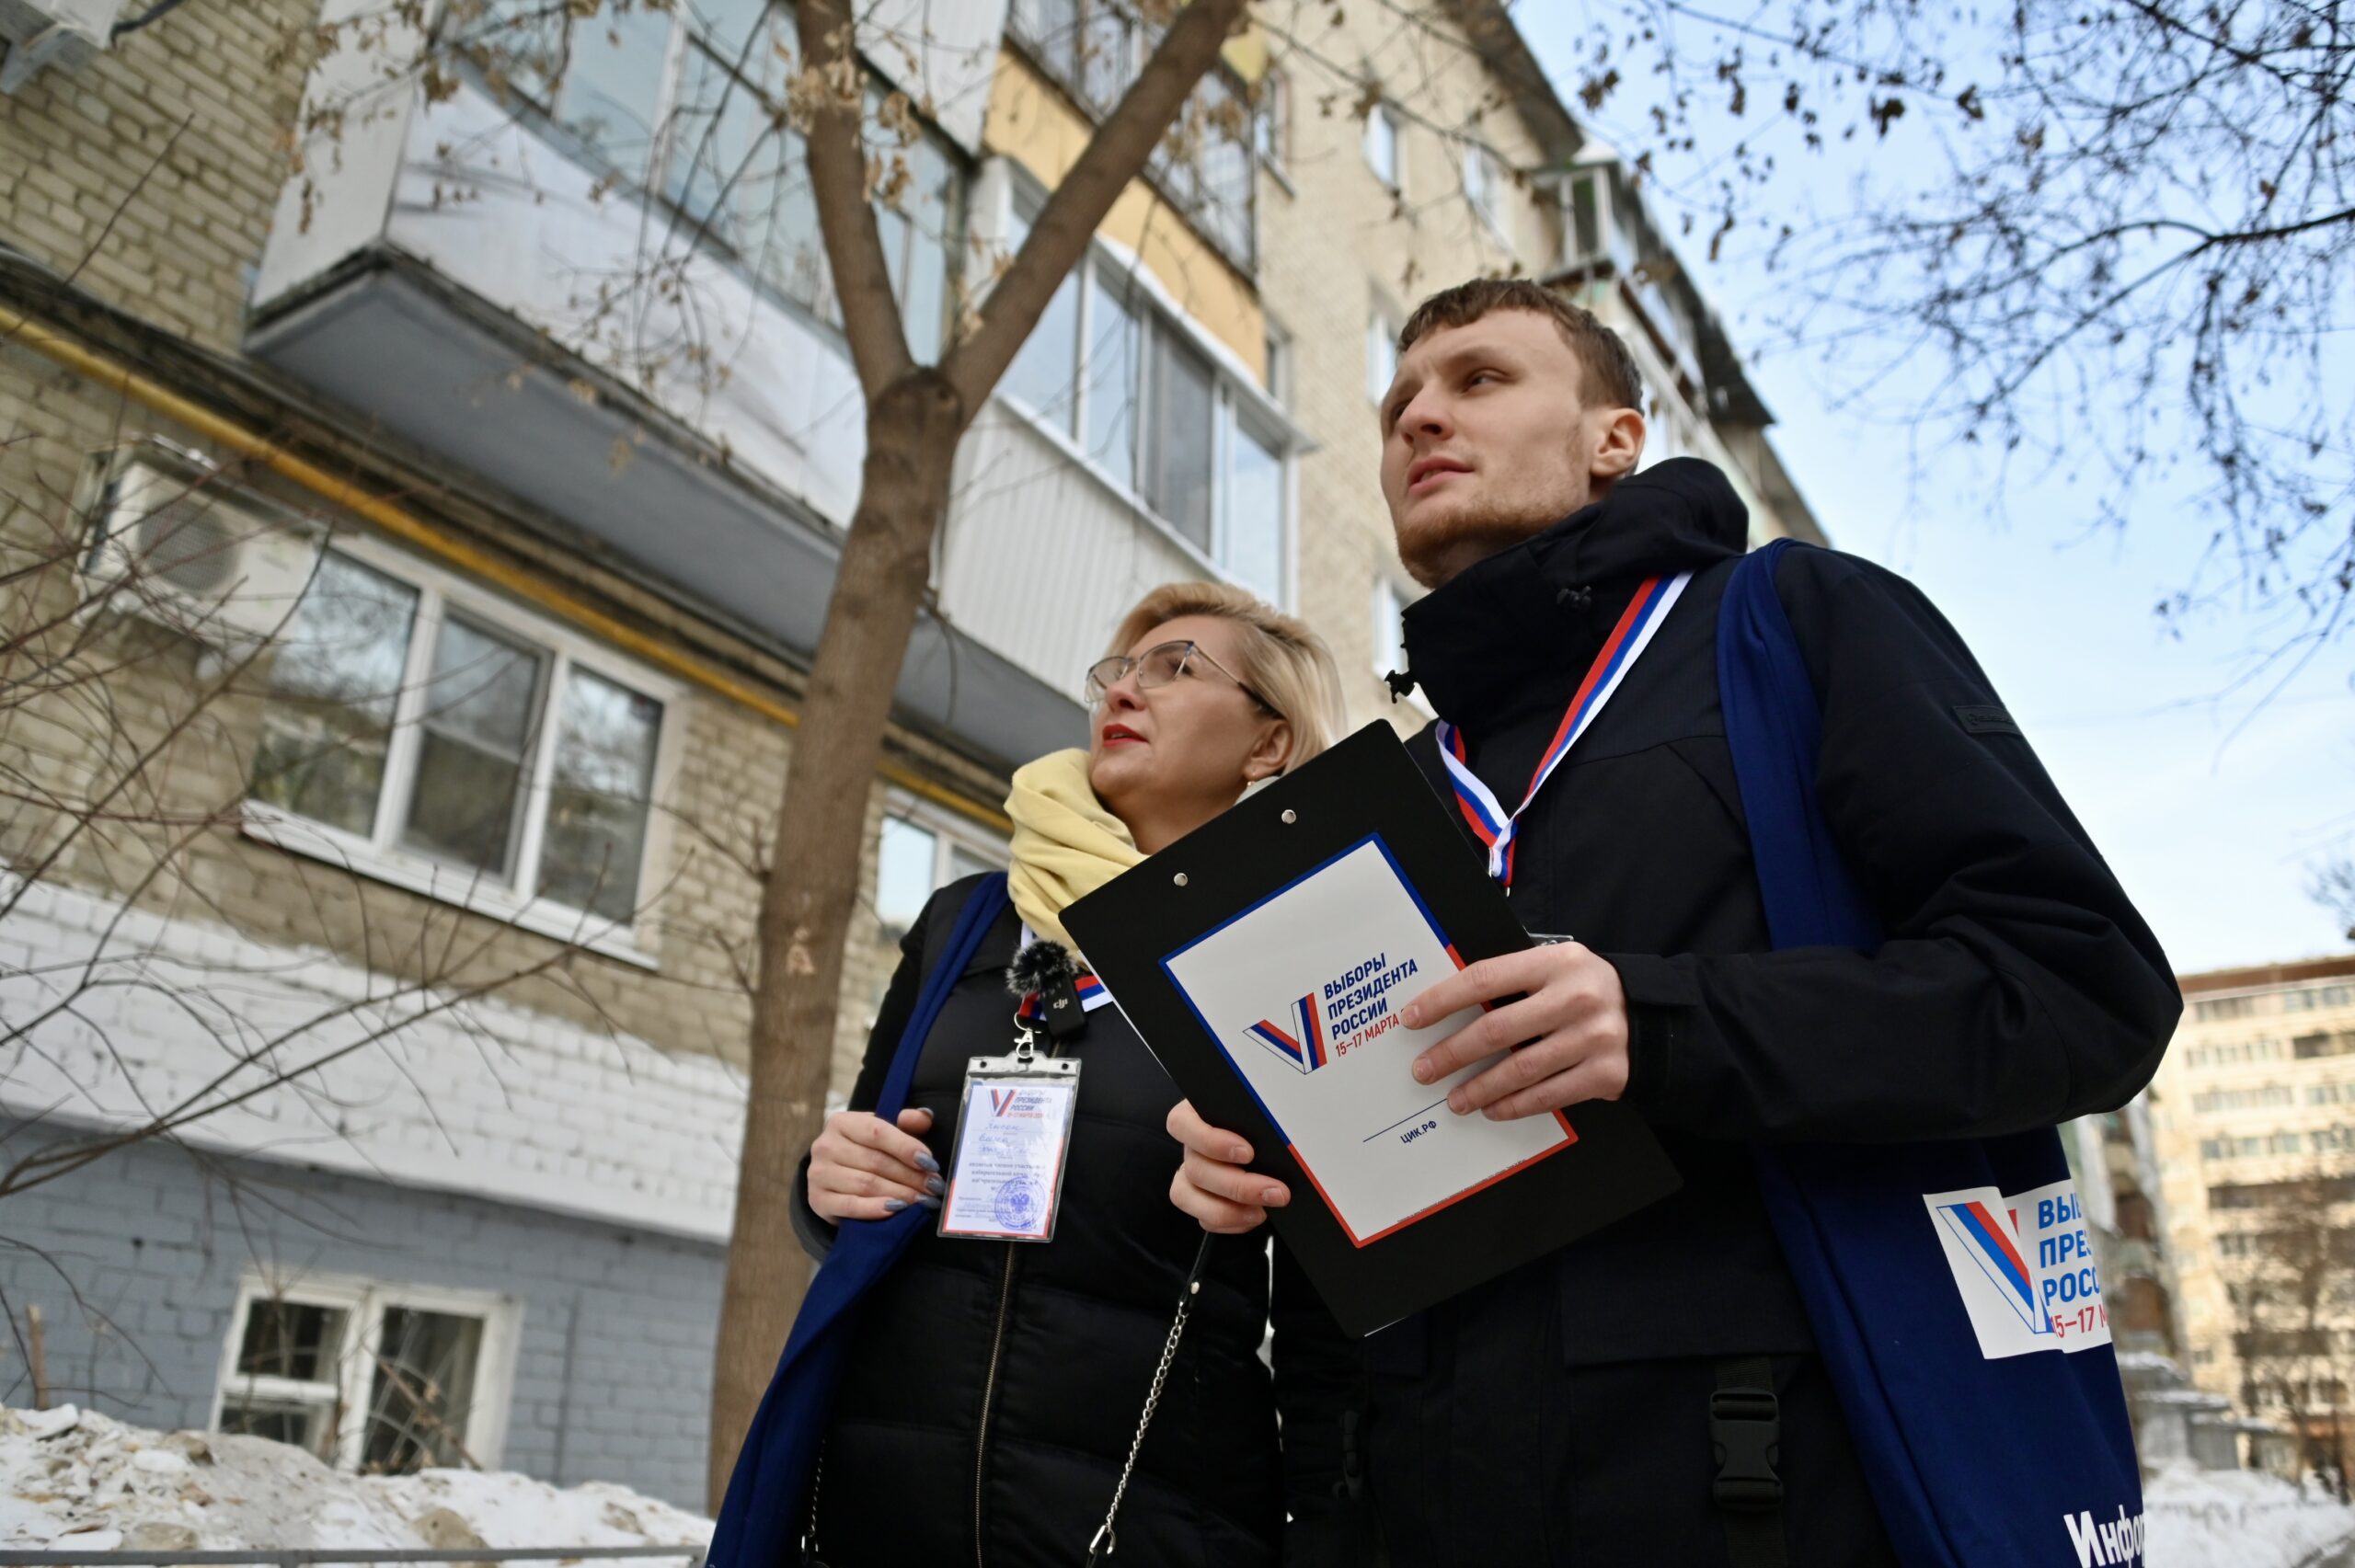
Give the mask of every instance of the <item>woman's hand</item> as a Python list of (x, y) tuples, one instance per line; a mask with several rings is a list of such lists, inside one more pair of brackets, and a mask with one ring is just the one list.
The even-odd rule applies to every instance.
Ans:
[(896, 1127), (870, 1113), (844, 1111), (830, 1116), (811, 1149), (808, 1185), (811, 1208), (820, 1218), (836, 1225), (845, 1219), (880, 1219), (917, 1203), (937, 1208), (944, 1187), (936, 1160), (919, 1139), (932, 1126), (932, 1112), (912, 1108), (900, 1112)]

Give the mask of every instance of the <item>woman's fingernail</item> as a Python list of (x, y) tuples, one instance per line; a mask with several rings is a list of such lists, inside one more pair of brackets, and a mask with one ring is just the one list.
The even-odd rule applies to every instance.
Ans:
[(1285, 1200), (1286, 1193), (1282, 1187), (1270, 1185), (1263, 1190), (1262, 1200), (1263, 1206), (1279, 1206)]
[(919, 1168), (928, 1173), (937, 1173), (940, 1168), (936, 1158), (928, 1151), (920, 1151), (916, 1158), (916, 1163)]
[(1433, 1064), (1427, 1059), (1418, 1058), (1412, 1065), (1412, 1074), (1418, 1082), (1427, 1083), (1432, 1081), (1435, 1071)]
[(895, 1198), (887, 1198), (883, 1203), (882, 1207), (886, 1213), (895, 1213), (903, 1209), (908, 1206), (905, 1200)]
[(939, 1175), (934, 1175), (927, 1178), (925, 1185), (927, 1192), (934, 1196), (942, 1196), (945, 1192), (945, 1183)]
[(943, 1199), (939, 1196), (928, 1196), (920, 1200), (925, 1207), (936, 1210), (941, 1207)]
[(1419, 1007), (1411, 1004), (1403, 1010), (1400, 1016), (1404, 1025), (1411, 1029), (1419, 1027), (1423, 1020)]
[(1228, 1158), (1232, 1162), (1238, 1163), (1247, 1162), (1251, 1151), (1246, 1145), (1238, 1143), (1231, 1146)]
[(1448, 1102), (1451, 1111), (1458, 1115), (1467, 1114), (1469, 1108), (1465, 1097), (1459, 1092), (1450, 1095)]

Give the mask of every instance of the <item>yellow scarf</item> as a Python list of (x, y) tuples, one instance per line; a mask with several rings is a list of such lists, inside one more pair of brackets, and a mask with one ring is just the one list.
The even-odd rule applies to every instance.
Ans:
[(1016, 771), (1005, 808), (1014, 824), (1009, 877), (1011, 898), (1023, 920), (1038, 937), (1073, 946), (1058, 918), (1063, 909), (1143, 859), (1126, 825), (1097, 800), (1087, 777), (1088, 752), (1075, 749), (1049, 754)]

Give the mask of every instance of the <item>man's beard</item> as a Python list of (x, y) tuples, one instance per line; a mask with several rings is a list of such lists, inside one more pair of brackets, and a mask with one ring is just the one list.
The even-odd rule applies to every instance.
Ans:
[(1402, 566), (1423, 587), (1433, 589), (1467, 566), (1538, 534), (1577, 509), (1575, 505), (1566, 508), (1532, 498), (1478, 506), (1396, 530), (1397, 550)]

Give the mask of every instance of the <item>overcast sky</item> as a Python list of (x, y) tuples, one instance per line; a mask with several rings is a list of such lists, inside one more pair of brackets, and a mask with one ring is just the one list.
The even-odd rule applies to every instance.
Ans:
[[(2153, 606), (2190, 581), (2210, 527), (2197, 509), (2161, 492), (2138, 497), (2127, 532), (2085, 535), (2085, 499), (2060, 479), (2011, 490), (2001, 511), (1986, 504), (1990, 482), (1966, 457), (1934, 458), (1924, 482), (1911, 480), (1901, 435), (1833, 409), (1839, 389), (1813, 359), (1798, 355), (1752, 357), (1752, 377), (1778, 421), (1772, 439), (1834, 544), (1903, 572), (1924, 589), (1965, 635), (2061, 788), (2183, 972), (2349, 951), (2331, 918), (2304, 891), (2315, 860), (2355, 841), (2355, 645), (2342, 641), (2283, 681), (2280, 668), (2251, 680), (2256, 658), (2279, 644), (2278, 631), (2246, 612), (2220, 610), (2168, 635)], [(1758, 313), (1781, 284), (1748, 258), (1711, 267), (1699, 239), (1677, 246), (1746, 354), (1766, 338)], [(1827, 212), (1843, 205), (1857, 166), (1787, 148), (1777, 200)], [(1578, 7), (1523, 4), (1515, 17), (1570, 102)], [(1631, 91), (1614, 102), (1618, 115), (1640, 118), (1642, 99)]]

